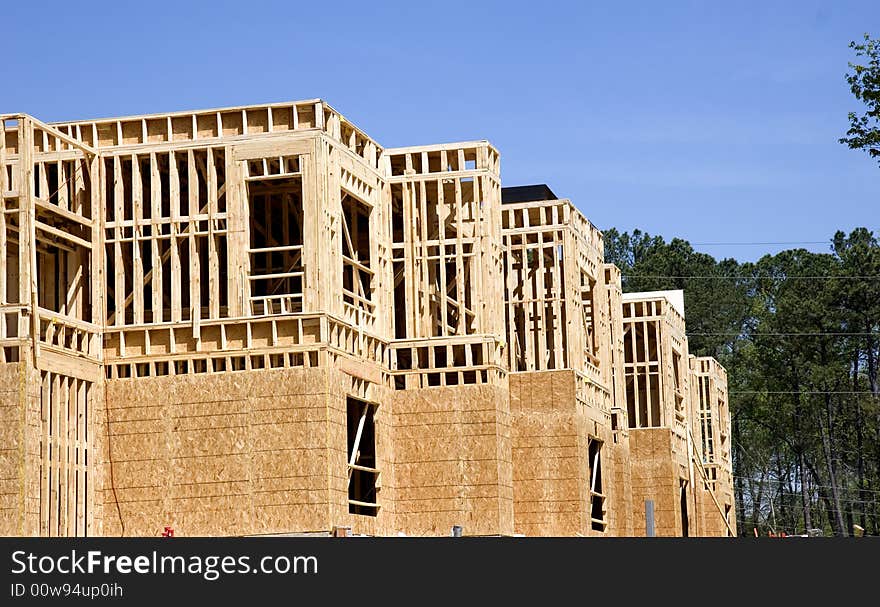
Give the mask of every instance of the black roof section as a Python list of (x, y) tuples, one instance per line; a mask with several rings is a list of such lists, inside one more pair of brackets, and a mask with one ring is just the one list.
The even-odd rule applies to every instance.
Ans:
[(529, 185), (506, 187), (502, 187), (502, 203), (510, 203), (527, 202), (545, 200), (554, 200), (558, 198), (546, 184), (533, 184)]

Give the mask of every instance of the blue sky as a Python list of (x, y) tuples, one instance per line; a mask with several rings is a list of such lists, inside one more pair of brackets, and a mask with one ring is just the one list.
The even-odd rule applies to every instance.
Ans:
[[(196, 5), (183, 2), (105, 2), (13, 3), (3, 7), (4, 61), (0, 63), (0, 112), (24, 111), (45, 120), (63, 120), (323, 97), (386, 147), (485, 138), (501, 149), (504, 185), (546, 182), (561, 197), (570, 197), (596, 226), (644, 230), (697, 243), (827, 241), (835, 230), (863, 226), (880, 230), (880, 169), (874, 161), (835, 142), (847, 128), (846, 112), (860, 109), (843, 79), (852, 55), (847, 43), (868, 31), (880, 37), (880, 2), (701, 2), (459, 3), (451, 1), (436, 3), (213, 2)], [(787, 247), (700, 244), (695, 247), (719, 257), (752, 258)], [(810, 244), (807, 248), (824, 252), (827, 244)]]

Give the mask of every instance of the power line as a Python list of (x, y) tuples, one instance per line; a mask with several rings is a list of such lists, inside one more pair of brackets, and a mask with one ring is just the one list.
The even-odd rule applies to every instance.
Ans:
[[(826, 507), (817, 501), (811, 505), (815, 506), (818, 505), (827, 514), (840, 512), (842, 514), (860, 515), (864, 514), (867, 518), (872, 518), (876, 515), (870, 512), (858, 510), (839, 509), (832, 507)], [(862, 501), (861, 503), (873, 505), (878, 503), (877, 499), (872, 501)], [(796, 493), (789, 493), (787, 494), (798, 497), (800, 495)], [(845, 500), (841, 500), (842, 504), (847, 503), (852, 503)], [(799, 510), (801, 508), (795, 505), (795, 510)]]
[[(762, 480), (753, 477), (737, 475), (730, 475), (735, 479), (746, 480), (750, 480), (754, 483), (758, 484), (763, 483), (773, 483), (787, 487), (788, 483), (778, 478), (768, 477)], [(858, 491), (875, 494), (880, 494), (880, 490), (872, 489), (863, 489), (848, 487), (843, 485), (839, 485), (835, 488), (839, 491), (843, 490), (850, 493), (860, 492)], [(808, 489), (815, 488), (832, 489), (832, 485), (816, 484), (811, 484), (808, 485)], [(800, 491), (792, 490), (795, 494), (800, 495)]]
[(833, 395), (837, 394), (860, 395), (873, 395), (874, 393), (870, 391), (811, 391), (807, 390), (797, 391), (764, 391), (757, 390), (753, 391), (731, 391), (728, 393), (732, 395), (735, 394), (810, 394)]
[[(827, 507), (818, 500), (814, 502), (810, 499), (811, 507), (818, 507), (826, 513), (834, 513), (839, 512), (843, 514), (864, 515), (868, 518), (874, 518), (876, 515), (863, 506), (859, 510), (847, 509), (843, 507), (839, 509), (832, 507)], [(880, 503), (877, 499), (871, 500), (846, 500), (840, 499), (841, 506), (851, 506), (857, 503), (871, 506), (875, 506)], [(780, 497), (784, 495), (798, 498), (803, 497), (797, 492), (778, 492), (776, 495)], [(760, 508), (764, 508), (763, 499), (761, 503), (753, 502), (749, 502), (752, 506), (756, 505)], [(793, 505), (794, 510), (800, 510), (801, 506)], [(781, 504), (776, 507), (778, 516), (778, 510), (783, 507)], [(787, 506), (787, 508), (792, 508), (792, 506)]]
[(787, 245), (810, 244), (831, 244), (831, 240), (823, 240), (819, 241), (785, 241), (771, 242), (767, 241), (763, 242), (689, 242), (690, 245), (695, 246), (741, 246), (764, 245)]
[(744, 279), (767, 280), (880, 280), (880, 275), (846, 275), (838, 276), (828, 275), (806, 276), (765, 276), (743, 275), (662, 275), (637, 274), (621, 274), (625, 278), (677, 279)]
[(696, 336), (738, 336), (749, 337), (782, 336), (880, 336), (880, 332), (771, 332), (759, 333), (737, 332), (699, 332), (695, 333), (687, 333), (687, 337)]

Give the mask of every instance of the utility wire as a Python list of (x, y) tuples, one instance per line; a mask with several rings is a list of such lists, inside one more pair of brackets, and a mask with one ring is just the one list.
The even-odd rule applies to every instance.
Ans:
[(732, 395), (735, 394), (811, 394), (832, 395), (837, 394), (860, 395), (873, 395), (874, 393), (870, 391), (811, 391), (807, 390), (797, 391), (731, 391), (728, 393)]
[(743, 275), (661, 275), (636, 274), (621, 274), (625, 278), (677, 279), (744, 279), (767, 280), (880, 280), (880, 275), (848, 275), (834, 276), (830, 275), (806, 276), (765, 276)]
[(831, 244), (831, 240), (824, 240), (820, 241), (794, 241), (764, 242), (689, 242), (690, 245), (695, 246), (741, 246), (764, 245), (786, 245), (809, 244)]
[[(839, 512), (843, 514), (848, 514), (859, 515), (863, 514), (870, 518), (874, 517), (873, 513), (856, 510), (849, 510), (841, 508), (840, 510), (832, 507), (828, 508), (823, 506), (821, 509), (826, 513), (835, 513)], [(874, 505), (878, 503), (875, 499), (874, 501), (862, 502), (862, 503)], [(792, 493), (791, 495), (798, 496), (799, 494)]]
[(687, 337), (696, 336), (733, 336), (754, 337), (777, 336), (879, 336), (880, 332), (771, 332), (759, 333), (737, 332), (699, 332), (695, 333), (687, 333)]
[[(780, 479), (769, 477), (762, 480), (753, 477), (737, 475), (732, 475), (734, 479), (749, 480), (756, 484), (765, 483), (773, 483), (787, 487), (788, 483)], [(859, 492), (860, 491), (880, 495), (880, 490), (851, 488), (839, 484), (836, 488), (838, 491), (842, 490), (851, 493)], [(813, 484), (811, 483), (808, 488), (817, 488), (832, 489), (833, 486), (821, 484)], [(799, 495), (800, 493), (795, 489), (791, 489), (791, 491)]]

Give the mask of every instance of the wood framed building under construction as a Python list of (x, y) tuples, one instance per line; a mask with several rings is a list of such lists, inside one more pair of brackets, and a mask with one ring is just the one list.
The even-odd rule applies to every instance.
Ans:
[[(159, 535), (166, 526), (183, 535), (329, 534), (341, 528), (368, 535), (446, 535), (457, 525), (468, 535), (632, 535), (733, 534), (728, 416), (725, 371), (712, 359), (688, 357), (683, 315), (668, 293), (622, 295), (618, 268), (604, 263), (601, 233), (567, 200), (558, 199), (546, 186), (501, 188), (499, 151), (485, 141), (385, 149), (320, 99), (298, 102), (48, 124), (24, 114), (0, 115), (0, 530), (5, 535)], [(645, 502), (656, 504), (655, 520), (646, 524)]]

